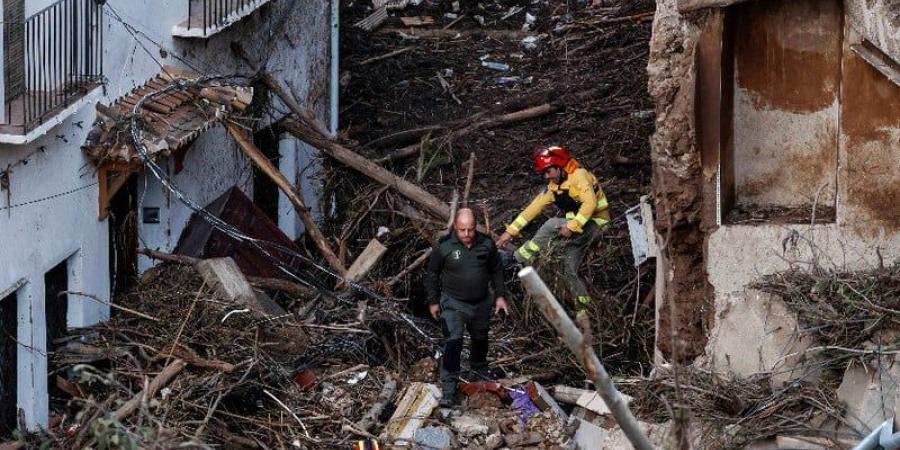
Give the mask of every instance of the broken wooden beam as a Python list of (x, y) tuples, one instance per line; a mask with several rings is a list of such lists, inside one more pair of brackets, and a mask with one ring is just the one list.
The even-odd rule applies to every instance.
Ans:
[(373, 57), (368, 58), (360, 62), (359, 65), (366, 65), (387, 59), (394, 57), (409, 51), (415, 47), (408, 46), (389, 52), (385, 54)]
[(393, 445), (405, 447), (411, 447), (416, 430), (420, 429), (438, 404), (441, 393), (436, 385), (427, 383), (413, 382), (407, 387), (402, 396), (393, 415), (386, 425), (382, 435), (386, 440), (390, 440)]
[(277, 96), (281, 99), (284, 103), (298, 119), (304, 121), (315, 130), (325, 136), (330, 135), (330, 132), (319, 121), (313, 120), (308, 120), (311, 118), (310, 113), (302, 108), (293, 96), (288, 93), (279, 81), (274, 78), (265, 70), (265, 66), (260, 66), (244, 47), (237, 41), (231, 42), (231, 49), (235, 54), (246, 62), (257, 73), (260, 80), (265, 85)]
[(366, 247), (360, 255), (353, 261), (344, 278), (346, 282), (357, 282), (364, 278), (378, 263), (387, 251), (387, 248), (376, 239), (371, 239)]
[(417, 268), (425, 263), (430, 257), (433, 250), (432, 248), (428, 248), (408, 266), (391, 278), (388, 282), (388, 286), (394, 286), (407, 275)]
[(406, 197), (415, 202), (430, 213), (443, 220), (447, 220), (450, 215), (450, 207), (420, 187), (402, 178), (395, 175), (374, 162), (355, 152), (333, 141), (310, 127), (306, 126), (291, 118), (280, 121), (284, 129), (299, 139), (321, 150), (333, 158), (384, 185), (390, 186)]
[(233, 259), (227, 257), (223, 258), (212, 258), (199, 261), (194, 267), (201, 276), (206, 284), (212, 287), (220, 296), (229, 301), (246, 307), (255, 312), (268, 317), (277, 317), (286, 314), (285, 310), (263, 293), (254, 290)]
[(308, 209), (290, 182), (248, 138), (241, 128), (233, 122), (227, 121), (226, 127), (242, 149), (251, 159), (278, 187), (284, 193), (296, 210), (306, 228), (307, 232), (332, 269), (342, 277), (346, 274), (346, 270), (311, 216)]

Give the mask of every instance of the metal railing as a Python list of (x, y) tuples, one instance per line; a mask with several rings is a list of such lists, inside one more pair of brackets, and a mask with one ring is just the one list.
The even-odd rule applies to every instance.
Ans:
[(209, 30), (214, 28), (223, 26), (228, 22), (229, 16), (238, 14), (246, 8), (259, 3), (259, 0), (188, 0), (188, 30), (197, 27), (202, 28), (204, 37), (207, 35)]
[(4, 46), (6, 51), (18, 56), (13, 59), (7, 58), (7, 76), (5, 80), (7, 121), (9, 125), (23, 126), (25, 134), (60, 112), (100, 83), (103, 77), (103, 21), (102, 0), (60, 0), (29, 17), (22, 22), (6, 22), (4, 29)]

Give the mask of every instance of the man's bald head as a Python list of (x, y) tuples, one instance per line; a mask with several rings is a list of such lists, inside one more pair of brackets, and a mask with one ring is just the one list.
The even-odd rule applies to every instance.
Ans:
[(475, 221), (475, 215), (472, 209), (468, 208), (462, 208), (457, 211), (455, 222), (456, 225), (474, 225)]
[(457, 212), (454, 224), (454, 228), (458, 240), (465, 246), (470, 247), (474, 242), (476, 225), (475, 216), (473, 210), (468, 208), (460, 208)]

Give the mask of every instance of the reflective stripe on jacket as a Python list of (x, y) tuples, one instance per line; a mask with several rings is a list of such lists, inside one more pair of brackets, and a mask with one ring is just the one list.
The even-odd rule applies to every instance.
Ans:
[(566, 179), (559, 185), (553, 182), (549, 183), (546, 189), (534, 198), (530, 204), (522, 211), (512, 223), (508, 225), (506, 231), (513, 236), (518, 236), (520, 232), (527, 224), (541, 213), (546, 206), (557, 201), (557, 197), (567, 195), (578, 204), (577, 210), (565, 211), (567, 220), (567, 228), (576, 233), (581, 233), (584, 226), (589, 220), (593, 220), (602, 226), (609, 222), (608, 202), (595, 176), (583, 168), (579, 167), (567, 174)]

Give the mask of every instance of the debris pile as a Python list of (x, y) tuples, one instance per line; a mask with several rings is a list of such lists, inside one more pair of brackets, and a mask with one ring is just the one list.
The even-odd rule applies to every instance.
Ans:
[[(403, 303), (364, 304), (352, 308), (336, 297), (296, 298), (273, 291), (273, 298), (290, 312), (275, 317), (262, 314), (221, 293), (188, 265), (166, 264), (148, 273), (139, 287), (119, 300), (117, 314), (108, 323), (76, 331), (53, 354), (60, 394), (56, 407), (59, 423), (49, 434), (59, 448), (114, 447), (170, 448), (187, 443), (254, 448), (287, 445), (304, 448), (335, 448), (361, 436), (379, 436), (383, 442), (419, 443), (450, 442), (442, 448), (475, 447), (567, 447), (577, 430), (559, 404), (598, 409), (567, 392), (559, 402), (533, 379), (577, 378), (577, 370), (524, 375), (492, 382), (463, 383), (460, 408), (437, 410), (436, 364), (428, 336), (436, 335), (434, 326), (418, 318), (402, 326)], [(523, 338), (502, 340), (497, 360), (509, 373), (527, 369), (532, 343)], [(549, 347), (558, 355), (566, 355), (562, 348)], [(571, 366), (564, 356), (557, 367)]]
[(631, 404), (637, 416), (651, 423), (670, 423), (673, 419), (673, 407), (690, 413), (690, 433), (696, 449), (722, 449), (739, 448), (780, 436), (819, 436), (832, 439), (837, 434), (821, 426), (827, 419), (841, 421), (842, 406), (838, 403), (834, 385), (795, 383), (773, 391), (767, 376), (763, 375), (751, 379), (731, 378), (694, 367), (679, 368), (677, 374), (673, 369), (664, 370), (651, 379), (644, 379), (623, 385), (623, 390), (635, 396)]
[[(543, 388), (540, 381), (582, 387), (583, 373), (532, 303), (524, 300), (516, 284), (512, 315), (492, 321), (489, 358), (496, 386), (470, 385), (457, 409), (437, 409), (436, 357), (441, 341), (440, 327), (423, 313), (422, 271), (430, 246), (458, 205), (475, 208), (485, 232), (499, 231), (541, 185), (529, 172), (528, 157), (536, 144), (562, 142), (574, 150), (583, 164), (600, 174), (615, 217), (649, 190), (649, 137), (653, 124), (645, 77), (653, 2), (608, 2), (592, 7), (571, 7), (565, 2), (541, 2), (510, 8), (499, 3), (389, 2), (348, 3), (344, 23), (342, 134), (337, 140), (322, 142), (300, 128), (301, 114), (281, 122), (287, 130), (336, 159), (329, 164), (325, 192), (340, 206), (325, 212), (320, 234), (304, 244), (311, 259), (289, 280), (247, 278), (240, 293), (210, 281), (216, 274), (192, 269), (199, 262), (171, 257), (172, 263), (148, 272), (133, 292), (115, 301), (116, 314), (108, 323), (75, 332), (53, 355), (63, 392), (54, 408), (61, 424), (50, 432), (59, 448), (104, 447), (170, 448), (180, 445), (245, 447), (337, 448), (365, 437), (425, 448), (570, 448), (598, 436), (589, 431), (613, 427), (613, 421), (587, 398), (559, 397), (564, 389)], [(612, 373), (635, 377), (649, 374), (653, 342), (652, 265), (634, 270), (625, 220), (615, 220), (583, 267), (595, 299), (589, 314), (596, 319), (595, 344)], [(247, 154), (257, 153), (231, 122), (228, 128)], [(263, 82), (284, 100), (276, 79), (263, 74)], [(350, 283), (336, 283), (335, 273), (346, 267)], [(334, 155), (336, 150), (355, 159), (357, 167)], [(410, 198), (411, 191), (427, 194), (427, 202)]]
[(821, 270), (806, 271), (794, 270), (769, 276), (755, 286), (759, 289), (780, 296), (785, 302), (789, 309), (796, 313), (801, 326), (821, 342), (847, 349), (859, 349), (883, 331), (900, 329), (900, 317), (895, 313), (900, 307), (900, 266), (896, 265), (884, 269), (867, 272), (848, 272), (838, 273)]

